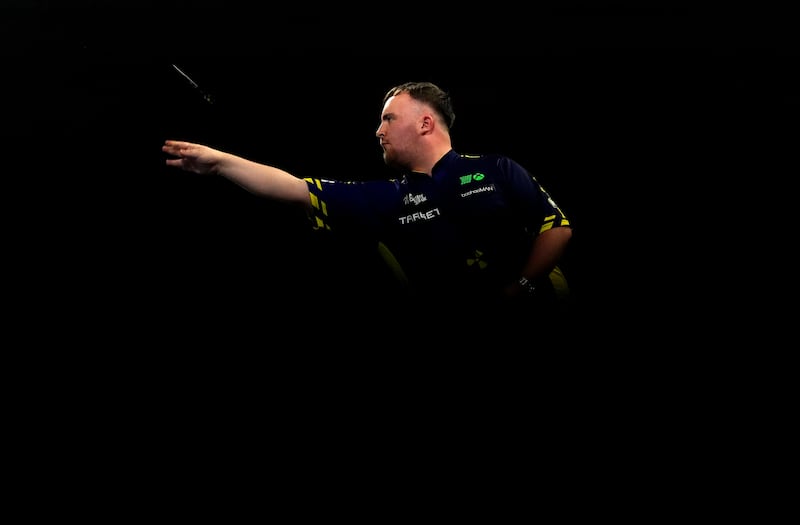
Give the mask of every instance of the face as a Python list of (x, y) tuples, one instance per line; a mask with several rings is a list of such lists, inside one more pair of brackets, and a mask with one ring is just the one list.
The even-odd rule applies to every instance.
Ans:
[(410, 169), (414, 158), (417, 145), (417, 140), (420, 135), (422, 119), (425, 107), (405, 92), (387, 99), (381, 114), (381, 123), (375, 134), (379, 138), (383, 152), (383, 157), (386, 164), (401, 169)]

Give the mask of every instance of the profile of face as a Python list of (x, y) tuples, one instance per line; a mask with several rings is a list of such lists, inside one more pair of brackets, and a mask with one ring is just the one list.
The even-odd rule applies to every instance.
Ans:
[(376, 131), (376, 135), (383, 150), (383, 159), (386, 164), (401, 169), (410, 169), (418, 146), (418, 139), (423, 130), (426, 106), (405, 93), (401, 93), (386, 99), (381, 115), (381, 123)]

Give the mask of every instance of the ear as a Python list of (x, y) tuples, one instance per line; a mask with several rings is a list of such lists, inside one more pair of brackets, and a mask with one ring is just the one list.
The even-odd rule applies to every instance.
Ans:
[(436, 124), (435, 120), (431, 114), (424, 114), (421, 121), (420, 126), (420, 130), (422, 134), (426, 134), (431, 133), (434, 129)]

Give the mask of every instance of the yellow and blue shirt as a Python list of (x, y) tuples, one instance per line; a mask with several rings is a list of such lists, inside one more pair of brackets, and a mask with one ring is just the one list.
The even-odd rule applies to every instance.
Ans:
[(431, 175), (411, 172), (390, 180), (345, 181), (307, 178), (312, 204), (310, 218), (315, 229), (352, 233), (356, 232), (375, 242), (397, 277), (408, 285), (410, 290), (429, 296), (444, 294), (465, 298), (496, 296), (502, 288), (518, 279), (536, 235), (550, 228), (570, 226), (568, 219), (548, 193), (526, 169), (510, 158), (500, 155), (464, 155), (451, 150), (434, 166)]

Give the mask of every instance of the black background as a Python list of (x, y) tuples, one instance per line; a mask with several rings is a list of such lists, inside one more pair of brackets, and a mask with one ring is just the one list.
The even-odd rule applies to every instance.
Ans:
[[(405, 80), (433, 80), (453, 94), (457, 116), (453, 136), (455, 149), (464, 152), (499, 152), (513, 157), (531, 170), (570, 216), (576, 232), (565, 263), (576, 300), (575, 321), (601, 334), (625, 329), (634, 317), (651, 318), (687, 285), (699, 305), (716, 298), (715, 274), (729, 272), (728, 265), (710, 259), (731, 241), (738, 244), (765, 201), (778, 197), (780, 167), (796, 138), (797, 94), (795, 41), (783, 13), (730, 8), (723, 10), (666, 5), (637, 7), (620, 4), (519, 9), (501, 5), (472, 12), (460, 6), (429, 13), (401, 5), (370, 13), (339, 6), (285, 6), (276, 14), (227, 2), (180, 3), (12, 2), (3, 8), (8, 124), (2, 128), (9, 158), (9, 205), (32, 201), (13, 229), (24, 245), (22, 266), (67, 304), (77, 297), (103, 305), (147, 305), (145, 311), (196, 314), (224, 309), (229, 313), (284, 311), (300, 317), (343, 308), (354, 316), (380, 310), (384, 276), (371, 255), (311, 237), (301, 216), (279, 204), (262, 202), (224, 180), (199, 177), (165, 167), (160, 145), (167, 137), (202, 142), (303, 175), (360, 179), (387, 176), (374, 135), (384, 91)], [(172, 65), (186, 72), (214, 102), (210, 104)], [(732, 207), (749, 196), (748, 213)], [(763, 202), (752, 202), (754, 188), (763, 194)]]
[[(563, 511), (637, 512), (630, 496), (675, 511), (673, 479), (705, 495), (714, 472), (737, 484), (748, 460), (739, 460), (748, 406), (757, 410), (756, 433), (772, 412), (757, 397), (791, 383), (772, 380), (771, 359), (757, 367), (764, 347), (782, 349), (757, 322), (772, 300), (761, 289), (786, 297), (778, 266), (793, 238), (775, 236), (796, 208), (789, 185), (796, 172), (798, 97), (794, 17), (733, 6), (711, 8), (558, 3), (559, 8), (454, 5), (435, 12), (430, 4), (279, 6), (240, 7), (233, 2), (36, 2), (5, 0), (0, 9), (5, 287), (10, 407), (21, 419), (12, 432), (29, 451), (25, 465), (45, 466), (56, 492), (73, 485), (75, 471), (104, 482), (88, 486), (135, 512), (149, 511), (141, 488), (192, 509), (229, 515), (252, 491), (254, 470), (297, 509), (361, 511), (366, 493), (393, 511), (431, 493), (454, 509), (495, 516), (519, 493), (519, 469), (524, 464)], [(577, 301), (566, 333), (521, 327), (508, 333), (480, 323), (480, 304), (445, 313), (426, 303), (391, 319), (382, 295), (383, 276), (371, 256), (316, 240), (293, 210), (255, 199), (220, 179), (199, 177), (166, 168), (160, 146), (166, 138), (200, 141), (305, 175), (376, 177), (386, 175), (374, 135), (385, 90), (401, 81), (432, 80), (453, 93), (457, 116), (453, 137), (456, 150), (507, 153), (531, 169), (568, 213), (576, 231), (565, 263)], [(171, 66), (176, 63), (216, 100), (210, 105)], [(307, 494), (317, 483), (323, 497), (309, 507)], [(387, 490), (386, 475), (400, 479), (402, 490)], [(84, 503), (69, 490), (65, 509)], [(228, 486), (236, 492), (236, 507), (223, 498)], [(502, 491), (502, 506), (490, 497), (494, 486)], [(652, 490), (666, 471), (667, 490)], [(118, 480), (136, 472), (121, 492)]]

